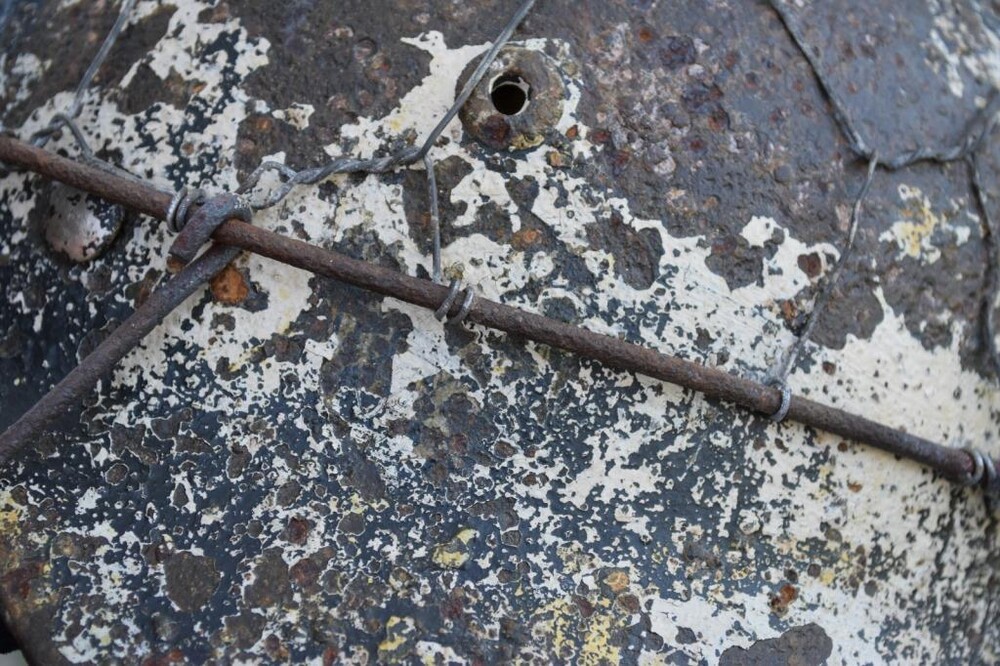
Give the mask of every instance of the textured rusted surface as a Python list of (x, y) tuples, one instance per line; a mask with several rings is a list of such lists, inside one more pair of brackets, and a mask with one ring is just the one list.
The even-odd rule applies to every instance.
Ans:
[[(783, 403), (779, 389), (563, 322), (478, 297), (465, 308), (457, 298), (448, 309), (446, 287), (351, 258), (311, 244), (250, 226), (250, 212), (236, 195), (222, 194), (207, 200), (192, 215), (170, 247), (171, 259), (186, 264), (211, 236), (223, 244), (247, 250), (312, 273), (433, 310), (440, 310), (444, 315), (465, 309), (469, 321), (561, 349), (621, 370), (656, 378), (700, 393), (711, 399), (724, 400), (767, 416), (776, 414)], [(944, 446), (807, 399), (792, 397), (783, 417), (931, 466), (932, 470), (957, 483), (984, 477), (981, 469), (975, 477), (971, 457), (961, 450)], [(147, 303), (149, 313), (138, 312), (125, 323), (132, 334), (119, 340), (114, 354), (102, 353), (82, 364), (15, 427), (0, 436), (0, 457), (8, 458), (17, 446), (25, 447), (69, 400), (91, 389), (95, 377), (106, 372), (133, 346), (180, 301), (169, 296), (170, 291), (189, 295), (175, 287)], [(109, 175), (83, 164), (71, 164), (60, 156), (20, 160), (26, 152), (36, 153), (40, 150), (20, 145), (13, 139), (0, 139), (0, 160), (14, 166), (30, 166), (43, 176), (63, 175), (81, 187), (124, 205), (135, 199), (137, 205), (149, 207), (145, 200), (162, 198), (154, 188), (137, 183), (129, 185), (108, 183)], [(226, 253), (227, 260), (216, 259), (196, 273), (203, 282), (221, 270), (235, 254)], [(986, 485), (989, 492), (1000, 491), (1000, 480), (992, 476)], [(188, 291), (199, 281), (196, 276), (182, 281)]]
[[(775, 426), (727, 405), (482, 328), (444, 330), (424, 311), (248, 255), (237, 264), (247, 295), (232, 306), (205, 294), (184, 303), (53, 437), (41, 437), (34, 455), (2, 473), (0, 568), (5, 610), (37, 661), (373, 660), (706, 662), (829, 655), (832, 662), (997, 660), (997, 518), (977, 492), (959, 490), (920, 467), (790, 424)], [(514, 38), (564, 64), (568, 97), (557, 134), (533, 150), (492, 152), (453, 125), (436, 151), (446, 275), (475, 282), (487, 297), (749, 377), (761, 377), (790, 342), (839, 246), (865, 166), (854, 163), (804, 60), (766, 3), (540, 2)], [(450, 101), (461, 73), (515, 8), (502, 2), (193, 2), (143, 3), (88, 97), (79, 122), (98, 152), (170, 192), (183, 185), (228, 191), (265, 156), (308, 167), (337, 154), (377, 154), (425, 134)], [(996, 391), (978, 328), (986, 253), (966, 169), (958, 163), (878, 175), (844, 283), (791, 381), (796, 393), (956, 447), (973, 443), (996, 455)], [(992, 83), (997, 18), (988, 6), (875, 2), (808, 3), (791, 9), (871, 142), (885, 155), (954, 140)], [(163, 273), (170, 236), (158, 226), (130, 219), (102, 258), (80, 267), (48, 253), (37, 232), (39, 182), (19, 173), (0, 179), (0, 426), (20, 414), (149, 293)], [(377, 177), (340, 177), (301, 192), (254, 224), (414, 276), (430, 274), (426, 180), (417, 168)], [(101, 3), (21, 2), (1, 62), (4, 123), (24, 137), (60, 109), (115, 16)], [(1000, 153), (991, 145), (981, 165), (994, 206)]]
[[(461, 111), (460, 118), (469, 135), (492, 149), (524, 150), (536, 147), (546, 140), (561, 142), (563, 138), (555, 128), (563, 114), (563, 108), (568, 94), (559, 63), (545, 53), (520, 47), (506, 47), (500, 53)], [(516, 114), (499, 112), (492, 97), (494, 86), (502, 76), (527, 86), (523, 108)], [(471, 64), (457, 83), (457, 89), (461, 89), (472, 70)]]
[(116, 365), (129, 353), (178, 306), (226, 267), (238, 254), (239, 248), (217, 246), (211, 248), (195, 261), (154, 291), (135, 312), (110, 334), (37, 403), (9, 427), (0, 434), (0, 461), (7, 462), (15, 455), (25, 453), (65, 412), (74, 410), (83, 398), (87, 397), (100, 380), (108, 377)]

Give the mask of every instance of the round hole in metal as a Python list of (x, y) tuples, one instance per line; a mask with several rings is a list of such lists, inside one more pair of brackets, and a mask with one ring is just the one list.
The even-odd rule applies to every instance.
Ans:
[(494, 107), (499, 113), (509, 116), (518, 115), (526, 109), (530, 102), (531, 86), (522, 76), (512, 73), (507, 73), (499, 76), (492, 82), (490, 89), (490, 97)]

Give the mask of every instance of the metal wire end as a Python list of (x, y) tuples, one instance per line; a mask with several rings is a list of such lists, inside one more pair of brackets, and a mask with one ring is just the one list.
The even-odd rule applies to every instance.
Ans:
[(783, 382), (772, 384), (781, 389), (781, 403), (777, 411), (770, 415), (769, 419), (776, 423), (780, 423), (787, 417), (791, 404), (792, 392), (787, 382)]
[(467, 287), (465, 297), (458, 313), (446, 321), (448, 325), (457, 325), (463, 322), (471, 310), (475, 297), (475, 293), (471, 287)]
[(984, 467), (985, 471), (985, 487), (987, 494), (996, 497), (1000, 496), (1000, 484), (998, 484), (998, 473), (995, 462), (991, 456), (983, 454)]
[(450, 284), (449, 292), (439, 307), (434, 313), (435, 317), (438, 321), (443, 321), (453, 305), (460, 291), (461, 285), (461, 281), (457, 280), (452, 280)]
[[(985, 462), (987, 458), (980, 450), (966, 447), (961, 450), (969, 455), (973, 462), (974, 466), (973, 472), (961, 481), (966, 486), (977, 486), (983, 479), (987, 464)], [(990, 465), (992, 469), (992, 473), (995, 479), (996, 471), (993, 467), (991, 460)]]

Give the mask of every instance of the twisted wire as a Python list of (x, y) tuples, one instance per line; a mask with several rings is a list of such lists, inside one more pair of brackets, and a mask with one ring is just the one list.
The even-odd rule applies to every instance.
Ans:
[(258, 183), (264, 172), (275, 171), (284, 181), (280, 187), (273, 191), (261, 202), (252, 205), (258, 210), (269, 208), (278, 204), (298, 185), (314, 185), (336, 174), (357, 173), (385, 173), (424, 159), (443, 131), (459, 111), (494, 61), (501, 48), (506, 45), (513, 33), (535, 4), (536, 0), (526, 0), (509, 20), (491, 47), (481, 59), (479, 64), (454, 102), (427, 137), (419, 148), (411, 147), (383, 157), (367, 159), (348, 157), (339, 157), (319, 167), (297, 170), (287, 165), (272, 161), (262, 162), (246, 179), (236, 191), (242, 194), (249, 193)]
[[(126, 24), (129, 16), (134, 8), (137, 0), (123, 0), (118, 15), (112, 28), (106, 36), (104, 41), (79, 82), (75, 91), (73, 100), (68, 109), (62, 114), (56, 114), (49, 125), (34, 133), (31, 138), (31, 142), (38, 147), (44, 147), (51, 137), (66, 123), (65, 119), (75, 119), (79, 114), (82, 108), (84, 94), (99, 70)], [(63, 116), (64, 120), (60, 120), (59, 116)]]
[(896, 171), (921, 162), (949, 163), (967, 159), (971, 168), (972, 189), (982, 216), (984, 242), (987, 247), (987, 287), (982, 308), (982, 327), (991, 363), (1000, 380), (1000, 351), (996, 343), (995, 309), (1000, 287), (1000, 270), (997, 266), (1000, 256), (996, 230), (987, 208), (976, 156), (1000, 119), (1000, 91), (992, 89), (986, 105), (975, 114), (956, 143), (943, 148), (919, 147), (887, 159), (880, 159), (877, 152), (870, 148), (857, 128), (846, 105), (824, 73), (819, 58), (804, 40), (795, 19), (782, 0), (768, 0), (794, 44), (805, 58), (819, 87), (830, 103), (835, 120), (854, 152), (868, 160), (869, 174), (860, 196), (855, 202), (847, 246), (834, 271), (820, 295), (815, 301), (804, 331), (784, 356), (774, 376), (783, 383), (793, 368), (802, 349), (811, 336), (821, 313), (826, 306), (830, 292), (839, 280), (847, 252), (852, 248), (861, 204), (867, 194), (875, 168), (880, 167), (888, 171)]

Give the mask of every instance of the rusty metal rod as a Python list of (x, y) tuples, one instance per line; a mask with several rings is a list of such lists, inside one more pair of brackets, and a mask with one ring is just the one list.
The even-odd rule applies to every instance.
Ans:
[[(711, 398), (727, 401), (764, 415), (772, 415), (781, 407), (782, 395), (779, 389), (556, 320), (477, 297), (468, 315), (470, 321), (585, 356), (615, 368), (642, 374), (700, 392)], [(231, 219), (220, 226), (212, 236), (217, 242), (251, 251), (320, 275), (430, 309), (437, 309), (449, 292), (448, 287), (412, 277)], [(961, 483), (972, 475), (975, 465), (972, 457), (964, 450), (943, 445), (798, 396), (792, 396), (787, 418), (927, 465), (950, 480)], [(0, 135), (0, 161), (25, 168), (159, 219), (165, 219), (172, 195), (140, 182), (134, 182), (104, 170), (65, 158)], [(1000, 491), (1000, 481), (994, 478), (989, 490)]]
[(158, 289), (54, 387), (13, 424), (0, 435), (0, 463), (7, 460), (21, 448), (36, 439), (53, 420), (64, 413), (90, 391), (124, 357), (171, 312), (205, 283), (217, 274), (239, 254), (239, 248), (216, 244), (171, 278)]

